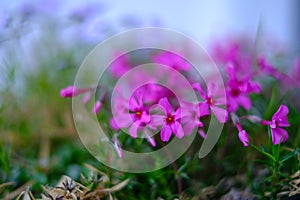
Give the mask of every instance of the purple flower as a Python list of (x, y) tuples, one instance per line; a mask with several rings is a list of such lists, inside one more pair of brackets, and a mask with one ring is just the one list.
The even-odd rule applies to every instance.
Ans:
[(228, 101), (227, 100), (228, 111), (230, 112), (234, 112), (238, 109), (239, 105), (246, 109), (247, 110), (249, 110), (251, 106), (251, 101), (249, 97), (247, 96), (251, 93), (259, 93), (260, 91), (260, 86), (257, 82), (251, 81), (250, 80), (251, 74), (247, 74), (242, 77), (238, 77), (238, 70), (231, 64), (227, 66), (227, 71), (229, 79), (227, 83), (227, 90), (226, 90)]
[(94, 106), (93, 112), (96, 114), (99, 112), (102, 106), (102, 102), (100, 100), (96, 101), (96, 102)]
[(153, 61), (158, 63), (161, 64), (171, 67), (177, 70), (181, 70), (185, 71), (190, 69), (190, 64), (179, 55), (169, 52), (165, 51), (160, 53), (153, 58)]
[(272, 121), (263, 120), (260, 122), (264, 125), (269, 125), (271, 129), (272, 143), (276, 145), (282, 142), (285, 142), (288, 138), (288, 132), (281, 128), (282, 127), (289, 127), (290, 125), (288, 122), (287, 115), (289, 111), (288, 107), (287, 106), (282, 104), (277, 111), (272, 117)]
[(258, 67), (262, 70), (261, 71), (269, 75), (274, 77), (275, 78), (280, 80), (282, 76), (282, 74), (269, 63), (266, 61), (264, 57), (259, 57), (257, 63), (258, 63)]
[(241, 130), (240, 132), (239, 130), (238, 136), (240, 140), (243, 144), (245, 146), (249, 146), (249, 140), (247, 132), (245, 130)]
[(249, 140), (247, 132), (244, 130), (242, 128), (239, 122), (237, 122), (236, 125), (236, 127), (238, 130), (239, 131), (238, 136), (240, 140), (243, 144), (245, 146), (249, 146)]
[(79, 95), (80, 94), (82, 94), (87, 92), (91, 89), (87, 88), (78, 89), (76, 86), (71, 85), (72, 86), (69, 86), (65, 88), (61, 89), (60, 94), (62, 97), (67, 98), (75, 97)]
[(66, 98), (67, 97), (73, 97), (78, 95), (78, 89), (74, 86), (69, 86), (67, 87), (62, 89), (60, 93), (62, 97)]
[(162, 115), (156, 114), (157, 115), (152, 115), (153, 123), (156, 125), (162, 125), (162, 127), (160, 132), (161, 140), (164, 142), (170, 141), (169, 140), (173, 132), (176, 137), (181, 138), (184, 136), (184, 132), (182, 127), (180, 123), (181, 114), (181, 110), (179, 107), (173, 114), (172, 108), (167, 98), (165, 97), (161, 99), (160, 100), (158, 104), (163, 113)]
[[(147, 108), (144, 106), (143, 99), (143, 95), (140, 93), (137, 94), (132, 96), (129, 100), (129, 104), (128, 105), (128, 100), (120, 96), (114, 99), (115, 104), (114, 107), (114, 111), (115, 111), (113, 120), (112, 118), (110, 123), (113, 129), (122, 128), (129, 128), (129, 132), (132, 137), (136, 139), (139, 129), (146, 128), (150, 128), (154, 129), (156, 128), (150, 125), (151, 119), (150, 115)], [(143, 130), (140, 131), (144, 132)]]
[(208, 106), (215, 115), (218, 120), (222, 123), (225, 123), (228, 119), (228, 114), (227, 110), (217, 106), (224, 105), (226, 101), (225, 98), (226, 97), (219, 97), (220, 95), (218, 88), (216, 84), (212, 82), (208, 82), (207, 87), (207, 95), (202, 88), (199, 83), (194, 83), (192, 86), (194, 89), (198, 91), (200, 95), (205, 101), (204, 103)]
[(182, 112), (182, 118), (181, 120), (183, 125), (183, 129), (185, 134), (188, 135), (192, 132), (192, 130), (196, 128), (198, 129), (198, 133), (204, 138), (205, 138), (205, 134), (203, 130), (201, 128), (203, 127), (203, 123), (200, 120), (201, 117), (211, 114), (209, 112), (208, 106), (206, 103), (202, 103), (204, 102), (195, 105), (192, 103), (187, 102), (183, 105)]
[(154, 147), (156, 147), (156, 143), (154, 138), (152, 137), (147, 137), (148, 142)]
[(131, 126), (129, 130), (129, 132), (133, 138), (137, 137), (138, 128), (140, 127), (144, 127), (150, 123), (151, 119), (150, 115), (148, 111), (145, 107), (142, 100), (143, 99), (143, 95), (142, 94), (138, 94), (136, 99), (135, 97), (130, 98), (129, 103), (129, 110), (130, 112), (134, 122)]
[(87, 93), (83, 96), (82, 101), (83, 104), (87, 104), (91, 98), (92, 96), (90, 92)]
[(111, 65), (108, 69), (110, 73), (111, 73), (113, 77), (118, 78), (119, 78), (123, 75), (130, 70), (129, 59), (128, 55), (119, 55), (117, 52), (115, 58), (116, 59)]

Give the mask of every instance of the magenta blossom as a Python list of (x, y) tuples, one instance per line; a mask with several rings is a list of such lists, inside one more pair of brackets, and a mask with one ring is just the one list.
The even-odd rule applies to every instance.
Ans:
[(61, 89), (60, 93), (62, 97), (73, 97), (78, 95), (78, 91), (77, 87), (73, 86), (68, 86), (68, 87)]
[(140, 127), (144, 127), (150, 123), (151, 119), (150, 115), (147, 109), (146, 109), (142, 100), (144, 95), (140, 94), (136, 96), (138, 97), (136, 98), (134, 97), (130, 98), (129, 105), (129, 112), (130, 112), (134, 122), (131, 126), (129, 130), (130, 133), (132, 137), (137, 137), (138, 128)]
[(161, 64), (171, 67), (177, 70), (181, 70), (185, 71), (190, 69), (190, 64), (179, 55), (169, 52), (168, 52), (165, 51), (160, 53), (153, 58), (153, 61), (158, 63)]
[(211, 114), (209, 112), (208, 105), (205, 103), (199, 103), (195, 105), (192, 103), (187, 102), (185, 103), (184, 103), (182, 111), (182, 119), (183, 129), (185, 134), (188, 135), (192, 132), (193, 129), (197, 128), (199, 133), (201, 137), (205, 138), (206, 136), (202, 128), (203, 127), (203, 123), (200, 120), (201, 117)]
[(282, 127), (289, 127), (290, 125), (288, 122), (287, 115), (289, 111), (288, 107), (287, 106), (282, 104), (277, 111), (272, 117), (272, 121), (263, 120), (260, 122), (264, 125), (269, 125), (271, 129), (272, 143), (276, 145), (282, 142), (285, 142), (288, 138), (288, 132), (281, 128)]
[(108, 69), (112, 76), (116, 78), (120, 78), (122, 76), (127, 72), (130, 70), (129, 56), (127, 55), (119, 55), (117, 52), (115, 58), (116, 59), (111, 65)]
[(238, 136), (240, 140), (243, 144), (245, 146), (249, 146), (249, 140), (247, 132), (244, 130), (242, 128), (239, 122), (237, 122), (236, 125), (236, 127), (238, 130), (239, 131)]
[(119, 128), (129, 128), (129, 132), (132, 137), (136, 139), (139, 129), (148, 127), (154, 129), (156, 128), (154, 127), (149, 124), (151, 120), (151, 118), (147, 109), (144, 105), (143, 100), (143, 95), (141, 94), (137, 94), (129, 99), (129, 105), (127, 100), (120, 95), (119, 97), (114, 100), (115, 104), (113, 109), (115, 110), (114, 117), (111, 121), (111, 125), (114, 130), (118, 129)]
[(181, 110), (179, 107), (173, 114), (172, 107), (166, 97), (165, 97), (161, 99), (160, 100), (158, 104), (161, 107), (159, 107), (163, 112), (162, 116), (161, 114), (152, 115), (153, 123), (156, 125), (162, 125), (162, 127), (160, 132), (161, 140), (164, 142), (170, 141), (169, 140), (173, 132), (176, 137), (181, 138), (184, 136), (184, 132), (182, 127), (180, 123), (181, 115)]
[(65, 88), (61, 89), (60, 93), (62, 97), (67, 98), (69, 98), (77, 96), (80, 94), (84, 93), (90, 90), (87, 88), (79, 89), (75, 86), (71, 85), (72, 86), (69, 86)]
[(194, 89), (198, 91), (200, 95), (205, 101), (204, 103), (207, 104), (207, 105), (215, 115), (218, 120), (222, 123), (225, 123), (228, 119), (228, 114), (227, 110), (217, 106), (224, 105), (226, 101), (225, 99), (225, 95), (220, 97), (217, 85), (216, 84), (212, 82), (208, 82), (207, 87), (207, 95), (202, 88), (199, 83), (195, 83), (192, 85)]
[(238, 74), (238, 70), (231, 64), (227, 66), (228, 79), (229, 77), (227, 84), (227, 90), (226, 90), (228, 101), (227, 100), (228, 111), (230, 112), (234, 112), (238, 109), (239, 105), (248, 110), (250, 109), (252, 103), (248, 95), (251, 93), (259, 93), (260, 91), (260, 86), (257, 82), (251, 81), (250, 80), (251, 74), (247, 74), (243, 77), (239, 77)]
[(259, 59), (258, 57), (258, 65), (262, 72), (273, 77), (278, 80), (279, 80), (284, 83), (288, 86), (292, 85), (294, 84), (294, 80), (285, 74), (281, 72), (269, 63), (266, 61), (264, 57), (260, 57)]
[(99, 112), (102, 107), (102, 103), (99, 99), (98, 102), (97, 100), (94, 106), (93, 112), (96, 114)]

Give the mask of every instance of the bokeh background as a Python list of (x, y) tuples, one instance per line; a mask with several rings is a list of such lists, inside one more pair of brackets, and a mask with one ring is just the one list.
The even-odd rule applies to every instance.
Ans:
[[(251, 177), (251, 172), (261, 172), (246, 160), (254, 160), (255, 156), (250, 153), (225, 157), (230, 154), (231, 141), (227, 142), (221, 140), (221, 145), (217, 147), (214, 156), (203, 163), (189, 155), (178, 162), (179, 173), (174, 173), (173, 166), (154, 173), (137, 176), (133, 174), (124, 174), (112, 170), (102, 165), (89, 155), (79, 140), (74, 128), (71, 110), (71, 101), (61, 98), (59, 94), (60, 89), (72, 84), (77, 70), (84, 58), (98, 43), (115, 34), (134, 28), (139, 28), (151, 26), (169, 28), (183, 33), (195, 40), (205, 48), (209, 50), (211, 44), (242, 37), (249, 39), (253, 44), (253, 49), (257, 46), (270, 47), (264, 54), (268, 56), (270, 50), (283, 53), (287, 59), (282, 66), (290, 66), (300, 49), (300, 1), (294, 0), (261, 0), (244, 1), (234, 0), (216, 1), (193, 0), (181, 1), (162, 0), (142, 1), (134, 0), (94, 1), (26, 0), (0, 0), (0, 167), (0, 184), (6, 182), (16, 182), (6, 190), (11, 194), (19, 188), (25, 189), (24, 185), (31, 185), (31, 190), (35, 193), (41, 192), (41, 185), (55, 185), (62, 174), (66, 174), (76, 180), (80, 180), (80, 174), (88, 171), (83, 167), (84, 163), (92, 164), (109, 175), (111, 179), (110, 186), (129, 177), (133, 179), (123, 194), (119, 194), (119, 199), (140, 194), (142, 199), (151, 186), (153, 198), (160, 195), (168, 197), (177, 192), (176, 181), (180, 177), (184, 178), (183, 185), (193, 185), (186, 190), (192, 195), (203, 186), (217, 183), (225, 175), (235, 174), (247, 169), (247, 175)], [(209, 163), (221, 162), (220, 166), (210, 166)], [(210, 174), (209, 170), (217, 172), (208, 178), (204, 175)], [(232, 165), (236, 160), (240, 161), (237, 167)], [(190, 181), (189, 176), (195, 178)], [(17, 197), (10, 195), (11, 199)]]

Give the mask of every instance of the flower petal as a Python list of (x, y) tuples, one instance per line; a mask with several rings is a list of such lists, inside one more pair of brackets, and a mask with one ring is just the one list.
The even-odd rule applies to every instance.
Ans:
[(156, 114), (152, 115), (151, 116), (151, 122), (150, 122), (152, 126), (157, 126), (155, 127), (163, 125), (165, 116)]
[(178, 131), (180, 124), (178, 121), (175, 121), (174, 123), (170, 125), (171, 128), (173, 133), (176, 135)]
[(152, 137), (147, 137), (148, 142), (154, 147), (156, 147), (156, 143), (154, 138)]
[(149, 123), (151, 120), (151, 116), (145, 111), (143, 111), (141, 117), (140, 121), (145, 123)]
[(245, 146), (249, 146), (249, 140), (247, 132), (245, 130), (241, 130), (240, 132), (239, 130), (238, 136), (240, 140), (243, 144)]
[(280, 142), (284, 142), (288, 139), (288, 135), (287, 131), (283, 130), (285, 129), (278, 128), (274, 128), (276, 129), (271, 129), (272, 141), (272, 143), (276, 145), (280, 143)]
[(181, 110), (179, 107), (173, 115), (175, 116), (175, 120), (177, 120), (181, 118), (182, 117), (181, 114)]
[(282, 104), (274, 115), (273, 114), (272, 120), (279, 120), (277, 119), (282, 118), (286, 117), (286, 116), (289, 112), (289, 110), (287, 106), (283, 104)]
[(249, 81), (248, 83), (246, 92), (249, 93), (253, 93), (251, 92), (258, 93), (261, 91), (261, 88), (260, 84), (254, 81)]
[(161, 130), (160, 134), (161, 138), (162, 141), (165, 142), (169, 141), (170, 137), (171, 137), (172, 131), (171, 127), (167, 125), (164, 125)]
[(205, 139), (206, 137), (206, 135), (203, 129), (199, 129), (198, 132), (201, 137)]
[(228, 113), (225, 109), (214, 106), (211, 106), (211, 109), (213, 113), (214, 113), (216, 117), (219, 121), (219, 122), (224, 123), (228, 120)]
[(139, 124), (137, 123), (133, 123), (130, 128), (129, 131), (129, 132), (131, 136), (131, 137), (136, 138), (137, 138), (138, 132), (137, 131), (139, 127)]
[(222, 97), (214, 99), (214, 105), (218, 106), (219, 105), (225, 105), (226, 103), (226, 97)]
[(178, 121), (174, 121), (176, 122), (172, 124), (171, 127), (172, 131), (176, 137), (181, 138), (184, 136), (184, 132), (182, 127), (180, 123)]
[(134, 110), (140, 109), (140, 107), (135, 97), (136, 96), (132, 96), (129, 100), (129, 109), (132, 111), (136, 111)]
[(214, 83), (215, 82), (209, 81), (207, 85), (207, 93), (208, 95), (206, 96), (212, 97), (216, 96), (218, 90), (218, 86)]
[(172, 108), (167, 98), (165, 97), (160, 99), (158, 104), (164, 108), (162, 109), (164, 109), (166, 114), (168, 114), (172, 113)]
[(185, 135), (190, 135), (193, 129), (197, 127), (197, 124), (192, 120), (187, 121), (185, 124), (184, 122), (183, 128)]
[(207, 103), (204, 103), (202, 102), (198, 104), (199, 112), (199, 113), (198, 117), (207, 116), (205, 115), (210, 115), (209, 106)]
[(232, 97), (228, 96), (227, 107), (228, 111), (231, 112), (235, 112), (238, 108), (239, 105), (238, 104), (235, 98), (230, 98)]
[(111, 117), (110, 121), (110, 125), (113, 130), (119, 130), (120, 129), (116, 123), (113, 117), (112, 119)]
[(192, 88), (197, 91), (198, 91), (202, 99), (206, 99), (207, 96), (199, 83), (194, 83), (193, 85), (192, 83)]
[(250, 109), (252, 104), (250, 99), (249, 98), (249, 97), (242, 95), (240, 95), (237, 99), (237, 101), (241, 106), (247, 110), (248, 110)]

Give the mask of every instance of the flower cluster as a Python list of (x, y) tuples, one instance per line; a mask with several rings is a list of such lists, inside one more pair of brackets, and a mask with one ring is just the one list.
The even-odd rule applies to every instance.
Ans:
[[(205, 124), (202, 120), (213, 114), (221, 124), (234, 125), (237, 131), (237, 137), (244, 146), (249, 146), (250, 140), (247, 132), (242, 126), (245, 119), (255, 123), (259, 123), (270, 127), (272, 135), (272, 141), (275, 145), (287, 140), (289, 134), (282, 127), (290, 126), (287, 120), (288, 107), (282, 104), (272, 118), (271, 121), (261, 119), (261, 117), (252, 115), (240, 116), (240, 111), (249, 112), (253, 104), (251, 99), (251, 95), (256, 94), (260, 94), (262, 90), (262, 86), (257, 75), (260, 74), (266, 74), (283, 81), (285, 76), (272, 66), (266, 63), (265, 59), (260, 57), (256, 60), (252, 58), (252, 51), (247, 51), (238, 43), (231, 43), (224, 47), (214, 46), (212, 55), (218, 66), (223, 76), (224, 81), (223, 85), (214, 81), (213, 74), (206, 85), (203, 80), (196, 81), (191, 74), (192, 65), (180, 55), (169, 52), (152, 52), (149, 57), (151, 62), (167, 66), (174, 71), (168, 71), (168, 75), (162, 71), (156, 71), (155, 76), (151, 76), (146, 70), (140, 70), (139, 73), (129, 76), (129, 81), (122, 85), (123, 88), (115, 88), (115, 95), (112, 95), (111, 105), (112, 115), (110, 122), (111, 129), (115, 131), (122, 129), (127, 131), (132, 138), (142, 137), (147, 139), (150, 144), (155, 148), (158, 138), (163, 142), (168, 142), (173, 136), (179, 138), (189, 136), (193, 131), (197, 131), (201, 137), (205, 138)], [(113, 62), (108, 70), (112, 79), (118, 79), (134, 68), (130, 55), (121, 55)], [(189, 101), (186, 99), (182, 99), (174, 94), (172, 90), (165, 87), (160, 84), (161, 80), (172, 88), (178, 88), (183, 91), (189, 89), (184, 84), (176, 75), (178, 72), (184, 75), (194, 92), (198, 96), (198, 101)], [(87, 103), (91, 97), (92, 88), (85, 88), (79, 89), (74, 86), (69, 86), (61, 91), (61, 97), (74, 97), (83, 94), (83, 103)], [(94, 113), (98, 113), (102, 107), (105, 97), (103, 95), (99, 97), (94, 106)], [(152, 83), (144, 84), (136, 89), (131, 94), (127, 94), (126, 90), (130, 90), (139, 86), (141, 80), (147, 80)], [(298, 70), (300, 62), (296, 62), (294, 69)], [(160, 138), (155, 137), (155, 133), (159, 133)], [(294, 77), (295, 81), (300, 78)]]

